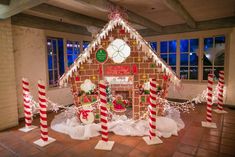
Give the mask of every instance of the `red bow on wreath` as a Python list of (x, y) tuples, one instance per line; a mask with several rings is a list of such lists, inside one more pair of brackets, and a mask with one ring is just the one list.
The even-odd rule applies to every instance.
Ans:
[(87, 120), (88, 116), (88, 113), (92, 111), (88, 110), (84, 110), (82, 109), (78, 111), (80, 112), (78, 113), (82, 114), (82, 118)]

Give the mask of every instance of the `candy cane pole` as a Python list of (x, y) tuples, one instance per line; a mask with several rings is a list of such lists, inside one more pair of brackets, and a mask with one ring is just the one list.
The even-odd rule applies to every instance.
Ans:
[(157, 84), (156, 79), (150, 79), (150, 97), (149, 114), (149, 134), (148, 138), (146, 137), (142, 138), (146, 141), (147, 144), (152, 145), (150, 144), (155, 144), (162, 143), (162, 141), (158, 138), (156, 136), (156, 125), (157, 109)]
[(213, 74), (208, 74), (208, 83), (207, 90), (208, 88), (207, 97), (207, 110), (206, 121), (208, 122), (212, 122), (212, 99), (213, 85)]
[(207, 108), (206, 117), (206, 122), (202, 122), (202, 125), (203, 127), (216, 128), (216, 124), (214, 123), (212, 123), (212, 104), (213, 104), (212, 100), (213, 84), (213, 79), (214, 75), (212, 74), (208, 74), (208, 79), (207, 94), (207, 106), (206, 110)]
[(150, 100), (149, 115), (149, 128), (150, 126), (149, 135), (150, 140), (156, 136), (156, 114), (157, 116), (156, 107), (156, 103), (157, 95), (156, 91), (157, 93), (156, 79), (150, 79)]
[(218, 92), (218, 107), (217, 105), (218, 110), (222, 111), (223, 109), (223, 104), (224, 106), (223, 101), (223, 96), (224, 88), (223, 90), (224, 86), (224, 71), (219, 71), (219, 77)]
[(106, 106), (107, 104), (107, 95), (106, 91), (107, 85), (104, 81), (101, 80), (99, 84), (99, 88), (100, 102), (100, 106), (101, 122), (101, 136), (102, 138), (98, 143), (95, 148), (96, 149), (107, 150), (111, 150), (114, 143), (113, 141), (108, 141), (108, 125), (107, 127), (108, 119), (108, 111)]
[(224, 71), (219, 71), (219, 80), (217, 88), (218, 88), (218, 92), (217, 96), (218, 98), (218, 102), (217, 109), (213, 110), (217, 113), (226, 113), (228, 112), (224, 110), (223, 107), (224, 103), (223, 102), (224, 86)]
[(46, 93), (46, 89), (45, 85), (43, 81), (39, 80), (38, 83), (38, 95), (40, 111), (40, 125), (41, 135), (41, 139), (38, 140), (34, 142), (36, 144), (43, 147), (44, 146), (49, 144), (50, 143), (55, 141), (55, 139), (48, 137), (48, 133), (47, 118), (47, 106)]
[(108, 141), (108, 132), (107, 121), (108, 123), (107, 116), (107, 106), (106, 108), (107, 100), (107, 96), (106, 91), (107, 85), (102, 81), (101, 80), (99, 85), (100, 99), (101, 105), (100, 107), (101, 111), (100, 109), (101, 117), (101, 126), (102, 132), (101, 130), (102, 140), (106, 142)]
[(32, 107), (30, 103), (30, 99), (29, 96), (30, 98), (29, 89), (29, 83), (28, 79), (24, 78), (22, 78), (22, 82), (23, 94), (23, 104), (24, 108), (25, 122), (25, 126), (24, 128), (20, 128), (19, 130), (25, 132), (31, 131), (32, 130), (38, 127), (32, 125)]
[(40, 110), (40, 125), (41, 135), (41, 139), (44, 141), (48, 141), (48, 134), (47, 119), (47, 115), (46, 111), (47, 113), (46, 95), (45, 86), (43, 82), (42, 81), (38, 81), (38, 95)]
[(29, 98), (30, 94), (29, 96), (29, 83), (28, 79), (24, 78), (22, 79), (23, 89), (23, 95), (24, 109), (25, 121), (25, 125), (26, 127), (30, 127), (32, 122), (32, 112)]

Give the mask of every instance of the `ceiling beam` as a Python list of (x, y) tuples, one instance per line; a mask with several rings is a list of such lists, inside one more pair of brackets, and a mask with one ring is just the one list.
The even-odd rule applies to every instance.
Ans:
[(0, 0), (0, 4), (3, 5), (9, 5), (10, 4), (10, 0)]
[(4, 7), (6, 8), (1, 8), (0, 13), (0, 19), (5, 19), (12, 16), (17, 14), (23, 11), (38, 5), (47, 1), (49, 0), (11, 0), (9, 6)]
[(163, 0), (166, 5), (167, 6), (173, 11), (175, 12), (182, 17), (191, 28), (196, 28), (196, 23), (193, 18), (184, 7), (179, 1), (180, 0)]
[[(155, 23), (150, 20), (135, 13), (131, 11), (127, 10), (128, 18), (129, 21), (134, 23), (139, 24), (153, 30), (157, 32), (161, 32), (162, 30), (162, 26), (158, 25), (160, 24)], [(114, 6), (117, 5), (112, 3), (107, 0), (77, 0), (75, 1), (79, 2), (84, 5), (88, 5), (96, 9), (104, 12), (108, 12), (110, 11), (109, 8), (110, 6)]]
[(42, 4), (40, 5), (35, 7), (30, 9), (31, 10), (26, 11), (26, 13), (29, 13), (33, 15), (39, 16), (45, 18), (49, 18), (49, 19), (71, 24), (85, 26), (95, 26), (101, 28), (106, 24), (106, 22), (95, 18), (84, 15), (77, 13), (64, 9), (56, 7), (51, 5), (46, 4)]
[(88, 32), (86, 28), (81, 26), (69, 24), (57, 21), (46, 19), (34, 16), (21, 13), (16, 15), (11, 18), (12, 25), (15, 25), (29, 27), (41, 29), (50, 30), (54, 31), (71, 33), (76, 34), (86, 35), (91, 36), (91, 33)]
[(187, 24), (183, 24), (167, 26), (164, 27), (162, 32), (155, 32), (149, 29), (139, 30), (139, 33), (143, 36), (147, 37), (148, 36), (154, 36), (158, 35), (173, 34), (178, 33), (191, 32), (198, 31), (209, 30), (222, 28), (226, 28), (235, 27), (235, 16), (233, 16), (231, 17), (223, 18), (219, 19), (209, 20), (207, 21), (197, 22), (197, 28), (189, 28)]

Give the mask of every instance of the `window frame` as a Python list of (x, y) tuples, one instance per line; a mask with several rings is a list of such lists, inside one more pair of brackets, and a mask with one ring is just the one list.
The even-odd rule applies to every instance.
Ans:
[[(49, 38), (59, 38), (63, 39), (63, 44), (64, 52), (63, 50), (64, 60), (64, 68), (66, 73), (68, 67), (67, 55), (67, 49), (66, 44), (67, 40), (77, 41), (81, 44), (84, 41), (92, 41), (92, 37), (83, 35), (75, 34), (66, 33), (62, 32), (58, 32), (49, 30), (45, 30), (45, 34), (44, 38), (45, 42), (45, 64), (46, 78), (47, 90), (54, 90), (62, 88), (70, 88), (68, 87), (60, 87), (59, 85), (57, 86), (51, 87), (53, 86), (49, 86), (49, 76), (48, 63), (47, 40)], [(83, 51), (82, 47), (80, 44), (80, 55)], [(59, 65), (58, 62), (57, 64)]]
[[(165, 35), (162, 35), (149, 37), (145, 38), (149, 41), (155, 41), (159, 43), (158, 45), (157, 43), (157, 49), (159, 50), (157, 53), (160, 57), (160, 43), (161, 41), (176, 40), (177, 40), (177, 43), (179, 43), (181, 39), (195, 39), (195, 38), (199, 39), (198, 56), (198, 79), (196, 80), (188, 80), (182, 79), (182, 83), (200, 83), (204, 84), (207, 83), (207, 80), (203, 80), (203, 60), (202, 62), (203, 56), (203, 41), (204, 43), (203, 39), (206, 38), (216, 36), (224, 36), (225, 38), (225, 45), (224, 64), (224, 68), (225, 74), (228, 69), (228, 60), (229, 54), (227, 53), (229, 50), (229, 38), (231, 31), (231, 29), (229, 28), (225, 28), (223, 29), (208, 30), (202, 31), (193, 32), (181, 33)], [(176, 73), (179, 78), (180, 78), (180, 44), (177, 44), (177, 58)], [(225, 75), (225, 80), (227, 79), (227, 75)]]
[[(188, 73), (187, 77), (188, 75), (187, 79), (181, 79), (184, 80), (188, 80), (192, 81), (196, 80), (196, 82), (199, 78), (199, 61), (200, 57), (199, 50), (200, 39), (198, 38), (183, 38), (179, 39), (179, 46), (180, 48), (181, 44), (181, 40), (187, 40), (188, 42), (188, 51), (186, 52), (181, 52), (181, 50), (179, 47), (180, 50), (179, 53), (179, 72), (181, 68), (186, 68), (188, 69)], [(194, 39), (198, 40), (198, 48), (197, 52), (191, 52), (191, 40), (196, 40)], [(197, 54), (198, 59), (197, 60), (197, 65), (191, 65), (190, 61), (190, 57), (191, 53), (196, 54)], [(190, 69), (193, 68), (197, 68), (197, 79), (190, 79)], [(188, 60), (187, 65), (181, 65), (181, 54), (187, 54)], [(180, 71), (179, 73), (179, 77), (181, 78)]]
[[(227, 59), (226, 51), (229, 49), (227, 48), (228, 36), (225, 34), (217, 34), (215, 35), (207, 36), (202, 38), (202, 41), (203, 45), (201, 50), (202, 52), (201, 51), (202, 55), (201, 53), (202, 56), (201, 61), (202, 59), (201, 68), (202, 66), (201, 70), (202, 80), (200, 81), (205, 82), (207, 82), (207, 79), (204, 80), (203, 77), (204, 77), (203, 75), (204, 71), (204, 67), (207, 68), (205, 67), (210, 68), (212, 68), (213, 71), (216, 71), (213, 69), (218, 68), (223, 68), (225, 72), (226, 64), (226, 59), (227, 61), (226, 57)], [(224, 54), (224, 64), (223, 66), (219, 65), (218, 67), (218, 65), (216, 66), (214, 65), (214, 61), (213, 61), (211, 66), (204, 65), (203, 60), (204, 62), (204, 58), (203, 58), (205, 53), (204, 46), (205, 46), (204, 44), (204, 40), (207, 38), (213, 38), (213, 43), (212, 48), (214, 48), (216, 43), (215, 42), (215, 38), (218, 37), (222, 37), (222, 35), (225, 39)], [(218, 80), (219, 79), (215, 80), (217, 82)]]

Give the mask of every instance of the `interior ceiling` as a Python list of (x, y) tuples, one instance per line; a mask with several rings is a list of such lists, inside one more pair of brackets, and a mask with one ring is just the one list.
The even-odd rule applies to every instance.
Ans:
[[(109, 0), (112, 2), (119, 5), (124, 7), (131, 11), (144, 17), (160, 25), (165, 26), (180, 24), (186, 23), (184, 19), (165, 5), (164, 0), (146, 0), (142, 1), (138, 0)], [(235, 15), (235, 0), (179, 0), (180, 2), (193, 18), (196, 22), (226, 17), (233, 16)], [(72, 11), (98, 18), (98, 19), (107, 20), (107, 12), (103, 12), (89, 6), (82, 4), (75, 0), (49, 0), (48, 4), (52, 5)], [(138, 29), (142, 29), (145, 27), (138, 25), (134, 25)]]

